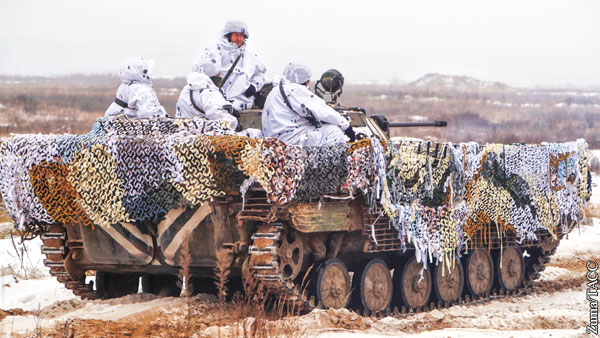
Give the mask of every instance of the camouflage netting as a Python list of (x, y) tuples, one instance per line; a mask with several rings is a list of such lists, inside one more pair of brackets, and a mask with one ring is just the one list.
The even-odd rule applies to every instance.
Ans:
[(385, 214), (396, 229), (403, 244), (412, 243), (419, 259), (445, 261), (454, 258), (468, 242), (487, 241), (493, 226), (501, 233), (512, 230), (519, 241), (536, 239), (536, 230), (545, 229), (552, 234), (558, 226), (565, 232), (584, 217), (583, 208), (590, 195), (587, 144), (582, 140), (559, 144), (515, 145), (435, 144), (412, 140), (382, 144), (375, 138), (323, 147), (307, 147), (289, 146), (275, 139), (254, 139), (238, 136), (218, 121), (171, 119), (141, 120), (100, 118), (87, 135), (16, 135), (0, 146), (0, 191), (7, 210), (18, 229), (36, 233), (52, 223), (110, 226), (114, 223), (158, 220), (174, 207), (200, 204), (219, 196), (243, 193), (255, 181), (263, 187), (270, 203), (281, 204), (321, 199), (324, 194), (364, 194), (372, 213)]
[(498, 233), (502, 234), (511, 229), (516, 235), (517, 242), (536, 239), (536, 230), (545, 229), (553, 235), (555, 227), (560, 227), (563, 233), (569, 232), (569, 227), (580, 222), (584, 216), (583, 208), (589, 198), (591, 191), (587, 144), (582, 139), (575, 142), (556, 144), (545, 143), (537, 145), (516, 144), (512, 145), (490, 144), (482, 147), (474, 143), (453, 145), (441, 144), (436, 151), (436, 156), (425, 142), (402, 142), (390, 145), (387, 179), (391, 199), (381, 202), (403, 242), (411, 242), (415, 246), (418, 258), (453, 262), (454, 257), (467, 241), (489, 243), (493, 227), (498, 227)]

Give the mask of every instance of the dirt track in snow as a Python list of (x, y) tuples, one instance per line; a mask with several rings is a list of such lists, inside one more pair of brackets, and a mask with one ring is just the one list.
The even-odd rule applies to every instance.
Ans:
[(353, 334), (359, 336), (475, 336), (487, 335), (494, 336), (583, 336), (588, 320), (588, 304), (585, 299), (585, 264), (589, 259), (600, 259), (600, 250), (596, 246), (600, 238), (600, 221), (595, 219), (596, 226), (583, 226), (580, 234), (575, 230), (570, 239), (562, 242), (560, 247), (530, 295), (495, 300), (479, 304), (460, 306), (397, 318), (389, 317), (381, 319), (361, 317), (348, 310), (317, 310), (305, 315), (286, 318), (278, 321), (269, 321), (264, 318), (245, 318), (239, 306), (232, 304), (219, 304), (213, 296), (201, 295), (188, 303), (185, 298), (161, 298), (145, 294), (140, 294), (109, 300), (84, 301), (74, 298), (58, 301), (41, 308), (32, 310), (8, 309), (0, 313), (2, 332), (17, 336), (31, 336), (37, 334), (44, 336), (61, 336), (66, 333), (73, 333), (77, 337), (155, 336), (160, 337), (194, 336), (198, 337), (227, 336), (244, 336), (244, 324), (249, 331), (255, 319), (258, 326), (267, 328), (263, 335), (338, 337)]

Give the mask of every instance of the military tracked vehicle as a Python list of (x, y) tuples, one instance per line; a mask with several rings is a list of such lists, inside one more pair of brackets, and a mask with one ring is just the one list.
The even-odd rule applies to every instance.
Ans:
[[(93, 158), (61, 154), (60, 140), (56, 141), (58, 152), (29, 166), (28, 172), (37, 198), (54, 221), (32, 219), (29, 233), (40, 236), (43, 243), (44, 263), (56, 278), (77, 295), (87, 299), (118, 297), (138, 292), (140, 277), (144, 292), (177, 297), (181, 291), (176, 279), (185, 264), (193, 277), (187, 283), (196, 292), (214, 292), (213, 273), (219, 250), (226, 250), (231, 257), (230, 278), (239, 285), (243, 279), (253, 279), (261, 282), (270, 294), (308, 307), (336, 308), (349, 307), (373, 313), (392, 310), (417, 311), (525, 292), (540, 275), (563, 237), (581, 222), (583, 205), (590, 195), (585, 143), (540, 147), (520, 145), (489, 145), (437, 143), (420, 140), (390, 139), (387, 120), (370, 116), (363, 109), (336, 107), (363, 138), (341, 151), (344, 170), (362, 165), (354, 162), (360, 149), (365, 149), (364, 181), (359, 189), (342, 176), (346, 188), (298, 199), (273, 197), (268, 184), (285, 184), (286, 174), (274, 172), (268, 182), (257, 180), (240, 191), (239, 184), (200, 203), (177, 203), (152, 217), (136, 216), (134, 221), (110, 223), (90, 221), (84, 217), (66, 217), (67, 213), (90, 214), (92, 209), (100, 216), (109, 211), (93, 207), (73, 181), (78, 178), (60, 173), (60, 166), (37, 183), (35, 169), (52, 161), (64, 163)], [(75, 190), (59, 218), (46, 195), (65, 195), (66, 188), (52, 188), (62, 178)], [(542, 164), (543, 180), (527, 177), (509, 165), (530, 155), (536, 160), (521, 166), (533, 172)], [(303, 169), (302, 179), (326, 186), (327, 177), (308, 177), (328, 174), (317, 170), (324, 163), (312, 163), (313, 170)], [(239, 122), (245, 127), (260, 128), (260, 109), (243, 112)], [(239, 161), (242, 146), (219, 152), (215, 139), (210, 139), (216, 155)], [(21, 183), (4, 183), (3, 200), (11, 202), (10, 191), (18, 193)], [(17, 213), (28, 213), (24, 204), (9, 206), (17, 224), (23, 224)], [(83, 172), (103, 173), (90, 162)], [(144, 147), (143, 137), (131, 137), (128, 141)], [(86, 282), (86, 273), (95, 271), (95, 283)], [(101, 150), (89, 145), (92, 156), (100, 157)], [(16, 150), (4, 145), (3, 159)], [(236, 172), (231, 172), (220, 180), (236, 180)], [(219, 143), (236, 136), (219, 136)], [(155, 161), (171, 161), (165, 157), (155, 157)], [(208, 166), (202, 162), (194, 162), (194, 167)], [(133, 168), (129, 175), (142, 175)], [(385, 165), (377, 170), (377, 159)]]

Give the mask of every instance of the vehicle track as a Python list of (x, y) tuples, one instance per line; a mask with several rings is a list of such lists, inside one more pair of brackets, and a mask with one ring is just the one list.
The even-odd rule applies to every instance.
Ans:
[[(249, 268), (254, 278), (262, 282), (270, 293), (278, 297), (286, 298), (296, 303), (300, 302), (300, 307), (309, 310), (320, 308), (321, 304), (316, 304), (313, 297), (308, 297), (302, 286), (295, 283), (290, 279), (285, 277), (279, 269), (277, 243), (282, 237), (283, 225), (262, 224), (252, 237), (253, 241), (249, 248), (250, 257), (249, 261), (253, 263)], [(362, 315), (379, 317), (386, 316), (401, 316), (412, 313), (418, 313), (430, 311), (436, 309), (444, 309), (456, 305), (479, 304), (502, 298), (526, 295), (531, 293), (536, 279), (540, 279), (540, 272), (544, 271), (552, 256), (556, 251), (556, 246), (547, 251), (541, 247), (528, 248), (531, 254), (525, 262), (525, 273), (521, 287), (514, 290), (507, 290), (503, 288), (494, 288), (489, 294), (474, 297), (464, 296), (453, 302), (431, 302), (419, 308), (396, 307), (385, 311), (372, 312), (368, 311), (360, 311)]]
[[(260, 281), (270, 294), (294, 303), (297, 308), (308, 310), (321, 307), (321, 305), (316, 303), (313, 297), (309, 297), (303, 287), (283, 275), (279, 270), (278, 243), (282, 236), (283, 226), (278, 224), (262, 224), (252, 236), (253, 241), (249, 248), (249, 266), (245, 266), (256, 280)], [(540, 272), (544, 271), (552, 256), (556, 251), (556, 246), (550, 250), (545, 250), (541, 247), (530, 248), (530, 256), (525, 262), (525, 276), (521, 287), (508, 291), (502, 288), (495, 288), (488, 294), (477, 297), (464, 296), (453, 302), (430, 302), (426, 305), (419, 308), (394, 307), (385, 311), (372, 312), (366, 311), (360, 311), (361, 315), (378, 317), (389, 316), (405, 316), (409, 314), (426, 312), (436, 309), (445, 309), (455, 305), (480, 304), (499, 299), (530, 294), (540, 288), (534, 288), (535, 280), (540, 278)], [(44, 263), (50, 270), (50, 274), (55, 277), (76, 295), (84, 299), (96, 299), (101, 298), (93, 288), (93, 283), (85, 284), (85, 277), (74, 281), (64, 267), (64, 263), (69, 251), (66, 229), (60, 225), (52, 225), (47, 233), (42, 234), (42, 252), (46, 257)]]

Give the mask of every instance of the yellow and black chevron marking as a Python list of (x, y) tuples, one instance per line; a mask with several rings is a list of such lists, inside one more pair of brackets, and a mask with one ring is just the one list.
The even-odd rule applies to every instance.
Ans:
[(166, 262), (171, 265), (176, 265), (176, 256), (184, 241), (188, 239), (193, 231), (200, 225), (205, 218), (211, 214), (213, 210), (209, 203), (205, 201), (201, 206), (192, 208), (181, 208), (171, 210), (163, 220), (159, 223), (158, 227), (157, 242), (160, 250)]
[(96, 225), (95, 231), (88, 227), (82, 227), (84, 238), (85, 253), (89, 256), (91, 260), (99, 263), (122, 264), (148, 264), (154, 259), (154, 246), (152, 237), (148, 232), (145, 225), (137, 223), (118, 223), (110, 225)]

